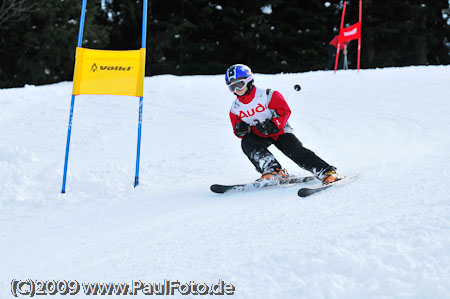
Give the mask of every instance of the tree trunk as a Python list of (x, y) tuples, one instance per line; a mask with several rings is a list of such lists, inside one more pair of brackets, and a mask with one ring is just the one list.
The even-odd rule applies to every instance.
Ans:
[(362, 22), (362, 28), (361, 30), (363, 35), (362, 40), (363, 45), (361, 46), (363, 50), (366, 54), (365, 59), (362, 59), (363, 61), (365, 60), (367, 63), (361, 65), (367, 68), (376, 66), (376, 60), (375, 62), (376, 52), (374, 40), (374, 30), (375, 26), (371, 11), (373, 11), (372, 0), (363, 0), (362, 17), (363, 21)]
[(416, 64), (423, 65), (428, 64), (427, 57), (427, 53), (428, 51), (426, 35), (427, 29), (426, 27), (427, 19), (426, 11), (427, 7), (425, 6), (420, 6), (416, 8), (416, 12), (414, 16), (415, 20), (416, 27), (413, 40), (414, 48), (413, 47), (414, 55), (414, 63)]

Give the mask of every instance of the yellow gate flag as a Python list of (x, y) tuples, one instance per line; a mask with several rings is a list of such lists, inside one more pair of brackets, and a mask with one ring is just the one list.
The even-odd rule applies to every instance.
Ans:
[(77, 47), (73, 83), (73, 95), (87, 94), (108, 95), (122, 95), (143, 97), (143, 84), (145, 72), (145, 47), (138, 50), (112, 51), (108, 50), (96, 50), (79, 47)]

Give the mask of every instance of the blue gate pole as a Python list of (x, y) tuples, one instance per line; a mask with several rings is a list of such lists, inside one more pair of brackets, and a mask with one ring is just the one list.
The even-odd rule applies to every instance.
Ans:
[[(72, 124), (73, 114), (75, 99), (75, 95), (72, 95), (71, 102), (69, 121), (67, 137), (66, 146), (65, 158), (64, 171), (63, 178), (62, 189), (61, 193), (65, 194), (66, 181), (69, 152)], [(80, 21), (77, 47), (81, 47), (82, 46), (82, 42), (84, 26), (86, 9), (87, 0), (83, 0)]]
[[(136, 165), (136, 169), (134, 187), (136, 187), (139, 183), (139, 175), (140, 153), (141, 142), (142, 120), (143, 97), (140, 97), (139, 104), (139, 112), (138, 133), (137, 148)], [(146, 43), (147, 21), (147, 13), (148, 5), (147, 0), (144, 0), (143, 5), (143, 11), (142, 32), (142, 43), (141, 48), (146, 48)], [(144, 79), (145, 77), (145, 71), (144, 73)]]
[(137, 148), (136, 167), (135, 179), (134, 186), (135, 188), (139, 183), (139, 174), (140, 154), (141, 141), (142, 121), (142, 115), (143, 101), (143, 97), (140, 97), (139, 104), (139, 114), (138, 131)]

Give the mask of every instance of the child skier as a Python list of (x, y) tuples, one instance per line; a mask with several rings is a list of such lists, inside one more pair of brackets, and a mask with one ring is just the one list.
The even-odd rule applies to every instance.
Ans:
[(235, 64), (228, 68), (225, 79), (230, 91), (237, 96), (231, 106), (230, 117), (234, 133), (237, 137), (242, 138), (241, 145), (243, 151), (262, 176), (258, 181), (267, 180), (280, 180), (287, 179), (288, 175), (286, 171), (267, 148), (273, 144), (288, 157), (302, 168), (311, 172), (326, 185), (343, 178), (336, 173), (336, 168), (330, 165), (320, 158), (312, 151), (304, 147), (294, 134), (292, 129), (288, 122), (291, 111), (285, 99), (279, 92), (268, 89), (262, 89), (255, 86), (252, 71), (248, 66), (241, 64)]

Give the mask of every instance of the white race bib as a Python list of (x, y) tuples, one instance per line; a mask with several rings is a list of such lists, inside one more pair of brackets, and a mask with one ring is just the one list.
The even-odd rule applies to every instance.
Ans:
[(268, 119), (272, 119), (273, 115), (271, 110), (268, 107), (273, 91), (270, 92), (268, 96), (266, 93), (266, 90), (254, 87), (256, 88), (255, 96), (251, 102), (247, 104), (242, 103), (236, 98), (232, 105), (231, 112), (235, 114), (241, 118), (245, 122), (250, 125), (255, 126), (259, 122), (263, 122)]

